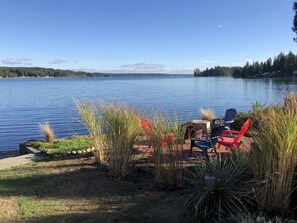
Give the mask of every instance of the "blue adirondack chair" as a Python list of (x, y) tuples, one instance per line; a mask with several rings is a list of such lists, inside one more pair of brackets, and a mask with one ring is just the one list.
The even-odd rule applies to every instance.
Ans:
[[(213, 119), (211, 123), (212, 128), (216, 126), (224, 124), (225, 125), (225, 129), (230, 129), (230, 124), (234, 122), (233, 120), (237, 112), (236, 109), (232, 108), (226, 110), (225, 116), (226, 117), (222, 118)], [(218, 123), (220, 124), (217, 124)]]
[(219, 137), (223, 134), (225, 127), (224, 125), (219, 125), (221, 126), (215, 126), (212, 128), (210, 136), (209, 136), (204, 140), (193, 138), (191, 140), (191, 144), (189, 156), (193, 155), (192, 154), (193, 147), (197, 147), (202, 150), (207, 160), (209, 160), (208, 150), (210, 149), (214, 149), (214, 150), (217, 154), (216, 148), (216, 144), (218, 140)]

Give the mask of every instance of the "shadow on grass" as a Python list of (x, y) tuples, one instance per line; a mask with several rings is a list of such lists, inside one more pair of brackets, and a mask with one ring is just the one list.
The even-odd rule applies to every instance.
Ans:
[(24, 222), (72, 222), (89, 222), (87, 223), (98, 222), (136, 222), (148, 223), (152, 222), (157, 223), (176, 222), (187, 222), (184, 208), (180, 202), (177, 202), (179, 196), (179, 192), (157, 192), (129, 199), (119, 200), (110, 200), (106, 203), (102, 204), (98, 202), (96, 208), (86, 209), (88, 208), (82, 208), (83, 204), (74, 204), (71, 209), (76, 209), (76, 213), (72, 211), (72, 213), (66, 212), (59, 214), (51, 214), (35, 216), (26, 219)]
[(180, 222), (178, 220), (182, 209), (177, 202), (177, 192), (164, 192), (155, 190), (153, 178), (151, 175), (136, 171), (130, 178), (124, 181), (114, 179), (108, 176), (108, 173), (99, 171), (94, 165), (82, 162), (81, 164), (71, 161), (59, 160), (61, 161), (53, 161), (55, 165), (48, 165), (52, 163), (35, 164), (0, 172), (0, 196), (5, 197), (15, 196), (20, 197), (21, 201), (19, 201), (23, 213), (21, 222), (156, 222)]
[(7, 170), (0, 171), (0, 197), (7, 199), (11, 197), (19, 197), (18, 203), (20, 208), (20, 222), (155, 222), (182, 222), (180, 219), (184, 209), (181, 202), (177, 202), (179, 195), (179, 191), (167, 192), (159, 191), (155, 189), (153, 175), (135, 170), (132, 175), (126, 180), (116, 180), (110, 177), (107, 172), (100, 172), (91, 158), (82, 158), (80, 159), (65, 159), (31, 164)]
[[(162, 223), (171, 222), (169, 223), (188, 222), (184, 220), (187, 218), (182, 211), (182, 208), (174, 205), (172, 205), (173, 200), (165, 202), (160, 205), (159, 200), (149, 200), (149, 201), (127, 206), (128, 207), (115, 208), (107, 210), (105, 209), (98, 209), (83, 213), (73, 213), (57, 215), (51, 215), (28, 218), (26, 222), (40, 222), (47, 223), (56, 222), (85, 223), (83, 222), (92, 223), (102, 222), (107, 223), (111, 222), (132, 223)], [(148, 202), (152, 202), (149, 205)]]
[(86, 164), (70, 164), (51, 166), (40, 167), (23, 167), (1, 172), (0, 181), (0, 196), (28, 196), (51, 197), (63, 198), (68, 197), (72, 198), (87, 197), (126, 196), (124, 195), (135, 196), (142, 192), (153, 188), (153, 180), (151, 176), (147, 174), (141, 174), (137, 173), (130, 179), (125, 181), (115, 180), (109, 176), (107, 172), (100, 172), (95, 166)]

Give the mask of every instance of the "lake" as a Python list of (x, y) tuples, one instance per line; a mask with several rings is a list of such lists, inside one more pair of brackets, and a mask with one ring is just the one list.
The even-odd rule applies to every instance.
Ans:
[(211, 77), (195, 78), (191, 76), (167, 76), (165, 77), (123, 77), (101, 78), (71, 78), (27, 79), (0, 79), (0, 151), (18, 149), (18, 144), (30, 139), (41, 139), (38, 126), (40, 122), (48, 121), (52, 127), (57, 138), (65, 137), (75, 134), (86, 134), (86, 130), (80, 122), (75, 110), (73, 99), (85, 99), (90, 101), (109, 100), (115, 100), (121, 103), (138, 106), (145, 114), (157, 109), (170, 114), (176, 111), (183, 120), (192, 119), (199, 119), (199, 108), (212, 108), (218, 116), (224, 116), (225, 110), (232, 107), (240, 111), (249, 111), (253, 102), (257, 101), (267, 105), (271, 104), (282, 103), (282, 96), (288, 92), (297, 91), (297, 79), (286, 80), (268, 79), (237, 79), (221, 77), (217, 78)]

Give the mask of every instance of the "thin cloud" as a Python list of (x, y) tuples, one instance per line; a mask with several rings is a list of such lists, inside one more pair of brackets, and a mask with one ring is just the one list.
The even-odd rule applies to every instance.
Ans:
[(123, 68), (134, 69), (161, 69), (165, 68), (165, 66), (160, 64), (146, 63), (136, 63), (134, 64), (129, 64), (120, 66)]
[(31, 65), (33, 64), (29, 61), (32, 61), (32, 58), (5, 58), (7, 59), (2, 59), (1, 62), (2, 64), (9, 65)]
[(120, 70), (121, 68), (124, 72), (139, 73), (165, 73), (169, 71), (170, 69), (167, 67), (161, 64), (147, 63), (142, 63), (128, 64), (120, 66)]
[(72, 68), (74, 69), (70, 69), (74, 71), (79, 71), (91, 73), (104, 73), (102, 70), (89, 68)]
[(216, 61), (206, 60), (202, 60), (204, 61), (200, 61), (200, 63), (214, 63)]
[(68, 62), (67, 60), (59, 59), (54, 59), (50, 61), (49, 60), (48, 64), (60, 64)]
[(137, 63), (133, 64), (128, 64), (117, 67), (119, 68), (111, 69), (101, 69), (81, 68), (76, 68), (71, 70), (78, 71), (82, 71), (94, 73), (94, 72), (103, 73), (151, 73), (172, 74), (192, 74), (193, 72), (193, 68), (173, 69), (167, 67), (161, 64), (145, 63)]
[(221, 28), (226, 27), (231, 25), (232, 24), (228, 21), (225, 21), (217, 25), (218, 28)]

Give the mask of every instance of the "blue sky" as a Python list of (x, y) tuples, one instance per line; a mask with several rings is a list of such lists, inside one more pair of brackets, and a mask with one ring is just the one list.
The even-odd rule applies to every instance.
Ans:
[(248, 61), (261, 61), (275, 56), (281, 52), (291, 51), (296, 54), (297, 43), (293, 43), (294, 34), (291, 29), (294, 13), (292, 9), (294, 0), (249, 0), (245, 1), (233, 0), (89, 0), (0, 0), (0, 25), (1, 29), (0, 40), (0, 66), (33, 66), (104, 72), (140, 72), (175, 73), (192, 73), (194, 68), (204, 69), (218, 65), (223, 66), (243, 65)]

